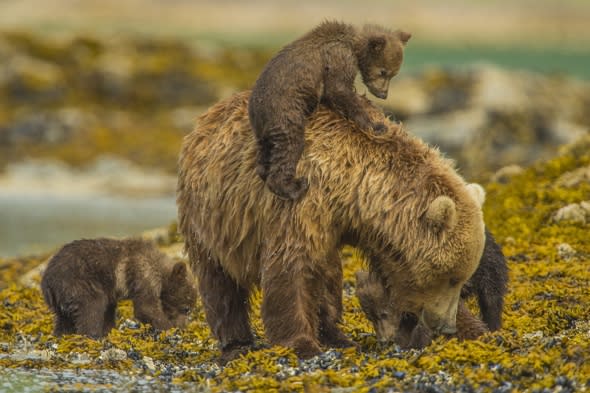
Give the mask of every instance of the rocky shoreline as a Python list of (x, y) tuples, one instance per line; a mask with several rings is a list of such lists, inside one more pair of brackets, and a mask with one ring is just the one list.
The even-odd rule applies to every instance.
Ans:
[[(457, 70), (434, 68), (394, 78), (390, 100), (381, 103), (387, 112), (403, 121), (405, 126), (456, 159), (461, 173), (471, 181), (478, 180), (486, 187), (485, 221), (509, 259), (510, 279), (502, 330), (486, 335), (477, 341), (437, 340), (423, 350), (404, 351), (395, 346), (380, 346), (356, 299), (354, 273), (363, 267), (362, 257), (352, 249), (344, 249), (344, 332), (361, 347), (357, 350), (328, 349), (320, 356), (300, 362), (290, 350), (266, 346), (259, 314), (260, 295), (253, 300), (254, 327), (258, 335), (257, 349), (221, 368), (216, 362), (219, 352), (207, 326), (201, 304), (197, 303), (187, 329), (159, 332), (133, 321), (130, 302), (121, 303), (116, 328), (104, 340), (96, 341), (78, 336), (52, 337), (52, 319), (38, 288), (40, 276), (51, 249), (0, 260), (0, 391), (171, 391), (220, 392), (224, 391), (377, 392), (590, 392), (590, 295), (590, 243), (587, 236), (590, 223), (590, 84), (561, 76), (508, 71), (486, 65)], [(270, 54), (266, 51), (223, 48), (209, 51), (162, 39), (121, 39), (110, 41), (89, 37), (75, 37), (53, 43), (25, 33), (0, 34), (0, 55), (11, 60), (0, 64), (0, 104), (0, 127), (0, 191), (5, 194), (45, 192), (78, 195), (91, 199), (97, 195), (160, 196), (173, 200), (176, 164), (181, 140), (201, 110), (218, 99), (249, 86)], [(163, 251), (183, 260), (182, 241), (173, 224), (143, 234), (156, 240)], [(7, 231), (21, 224), (15, 219)]]
[[(586, 391), (590, 389), (590, 364), (586, 361), (590, 348), (590, 300), (587, 289), (590, 282), (590, 245), (587, 240), (588, 222), (562, 212), (580, 208), (587, 220), (587, 204), (590, 199), (590, 183), (581, 169), (590, 166), (590, 138), (586, 137), (576, 144), (561, 149), (558, 157), (522, 170), (504, 182), (486, 184), (488, 198), (485, 207), (486, 222), (502, 246), (509, 262), (511, 280), (505, 306), (503, 329), (475, 341), (437, 340), (423, 350), (404, 351), (395, 346), (378, 346), (369, 323), (361, 313), (354, 291), (354, 272), (362, 267), (362, 259), (354, 250), (345, 249), (344, 331), (360, 345), (360, 350), (327, 350), (323, 355), (301, 362), (288, 349), (266, 346), (258, 313), (259, 295), (254, 300), (255, 328), (259, 335), (258, 349), (222, 367), (215, 362), (219, 354), (205, 322), (202, 307), (198, 304), (187, 329), (157, 332), (132, 320), (131, 305), (126, 301), (121, 305), (117, 326), (104, 340), (96, 341), (79, 336), (56, 338), (50, 334), (52, 321), (38, 289), (39, 271), (8, 274), (11, 264), (18, 265), (22, 260), (2, 261), (2, 308), (0, 312), (0, 366), (6, 370), (15, 370), (5, 384), (13, 386), (28, 378), (50, 389), (65, 391), (121, 391), (132, 385), (147, 391), (268, 391), (343, 392), (354, 391), (377, 392), (508, 392), (512, 391), (555, 392)], [(183, 258), (181, 240), (173, 226), (146, 235), (155, 237), (162, 249), (177, 258)], [(40, 264), (46, 256), (29, 258), (28, 270)]]

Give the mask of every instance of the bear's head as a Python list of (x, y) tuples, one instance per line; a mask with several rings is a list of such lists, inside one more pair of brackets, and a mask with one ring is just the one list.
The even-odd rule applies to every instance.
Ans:
[(191, 271), (184, 262), (176, 262), (173, 266), (168, 275), (164, 277), (164, 282), (162, 283), (161, 300), (163, 311), (174, 326), (181, 328), (185, 327), (188, 321), (188, 317), (195, 305), (197, 295), (197, 291), (194, 278)]
[[(412, 314), (406, 313), (400, 316), (396, 314), (395, 307), (392, 307), (387, 291), (376, 275), (363, 271), (357, 271), (356, 276), (356, 295), (363, 311), (374, 328), (378, 342), (395, 342), (403, 348), (421, 348), (428, 345), (432, 338), (432, 332), (419, 323), (418, 318)], [(460, 340), (467, 339), (475, 339), (488, 331), (486, 324), (473, 315), (461, 299), (458, 306), (456, 321), (457, 331), (456, 335)]]
[(361, 48), (358, 58), (359, 69), (363, 82), (372, 94), (379, 98), (383, 99), (387, 98), (390, 80), (399, 72), (403, 59), (403, 50), (406, 44), (411, 37), (411, 34), (403, 31), (399, 31), (392, 32), (379, 26), (371, 25), (367, 25), (363, 27), (361, 34)]
[(462, 287), (477, 269), (482, 255), (485, 241), (484, 225), (481, 209), (485, 194), (480, 185), (470, 184), (462, 188), (455, 200), (444, 195), (434, 198), (428, 205), (424, 213), (418, 219), (421, 230), (420, 239), (415, 241), (415, 246), (409, 245), (409, 252), (400, 255), (400, 263), (390, 264), (399, 266), (396, 274), (389, 274), (384, 284), (390, 298), (389, 302), (397, 310), (399, 319), (403, 312), (411, 313), (417, 316), (421, 324), (436, 334), (452, 335), (456, 333), (456, 316)]

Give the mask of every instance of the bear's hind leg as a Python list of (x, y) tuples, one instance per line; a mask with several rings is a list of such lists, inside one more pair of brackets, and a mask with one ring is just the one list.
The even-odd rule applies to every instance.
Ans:
[(238, 356), (249, 349), (254, 340), (249, 321), (249, 290), (238, 285), (223, 269), (217, 261), (210, 257), (201, 257), (195, 270), (199, 285), (199, 291), (204, 308), (207, 321), (215, 338), (219, 340), (221, 355), (220, 362), (224, 363)]
[(80, 305), (77, 309), (75, 325), (76, 323), (76, 333), (89, 336), (96, 339), (103, 337), (104, 327), (104, 316), (108, 302), (104, 294), (93, 294), (85, 303)]
[(318, 300), (324, 293), (320, 284), (321, 280), (316, 276), (320, 273), (309, 268), (310, 258), (298, 247), (292, 242), (279, 244), (275, 250), (268, 250), (269, 259), (262, 261), (263, 269), (261, 284), (263, 296), (261, 313), (266, 333), (270, 343), (287, 347), (294, 349), (300, 358), (308, 358), (321, 353), (317, 335), (319, 325), (318, 314), (319, 310)]
[(266, 184), (269, 189), (280, 198), (286, 200), (298, 200), (305, 194), (309, 186), (306, 178), (296, 178), (296, 170), (297, 164), (304, 150), (304, 120), (299, 124), (294, 124), (293, 121), (288, 129), (278, 128), (270, 129), (266, 137), (261, 140), (262, 149), (261, 154), (267, 155), (261, 157), (259, 162), (264, 166), (269, 165), (266, 169)]

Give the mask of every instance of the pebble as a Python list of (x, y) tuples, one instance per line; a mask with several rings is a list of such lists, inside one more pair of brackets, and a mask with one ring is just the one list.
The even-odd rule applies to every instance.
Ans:
[(147, 369), (151, 371), (155, 371), (156, 369), (156, 367), (152, 358), (147, 356), (144, 356), (142, 360), (145, 367)]
[(568, 221), (584, 224), (590, 219), (590, 201), (585, 201), (580, 203), (574, 203), (563, 207), (556, 211), (553, 217), (553, 221), (557, 222)]
[(126, 352), (120, 349), (116, 348), (111, 348), (100, 352), (100, 359), (104, 361), (120, 361), (124, 360), (128, 357), (127, 356)]
[(561, 243), (557, 245), (557, 254), (559, 258), (566, 260), (570, 259), (576, 255), (576, 251), (572, 246), (567, 243)]
[(490, 180), (493, 182), (504, 184), (508, 183), (515, 176), (525, 171), (521, 166), (517, 165), (509, 165), (501, 168), (493, 174)]

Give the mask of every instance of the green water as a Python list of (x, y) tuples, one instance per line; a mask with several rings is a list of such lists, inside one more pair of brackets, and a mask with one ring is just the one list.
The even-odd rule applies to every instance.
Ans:
[(488, 63), (511, 69), (520, 69), (544, 73), (568, 75), (590, 80), (590, 48), (557, 48), (497, 47), (478, 45), (469, 45), (452, 47), (437, 45), (426, 45), (413, 43), (405, 50), (404, 64), (401, 72), (414, 72), (425, 67), (436, 65), (446, 67), (460, 66), (479, 63)]
[[(544, 73), (567, 75), (590, 80), (590, 48), (589, 44), (569, 42), (561, 46), (540, 46), (538, 42), (530, 45), (522, 43), (512, 45), (472, 44), (465, 43), (453, 45), (420, 41), (419, 37), (413, 37), (405, 51), (402, 72), (417, 72), (425, 67), (434, 66), (453, 67), (481, 63), (488, 63), (511, 69), (519, 69)], [(180, 39), (186, 42), (213, 42), (217, 44), (268, 50), (272, 53), (295, 38), (296, 34), (278, 33), (280, 34), (245, 34), (241, 36), (213, 34), (185, 35), (179, 35)]]

